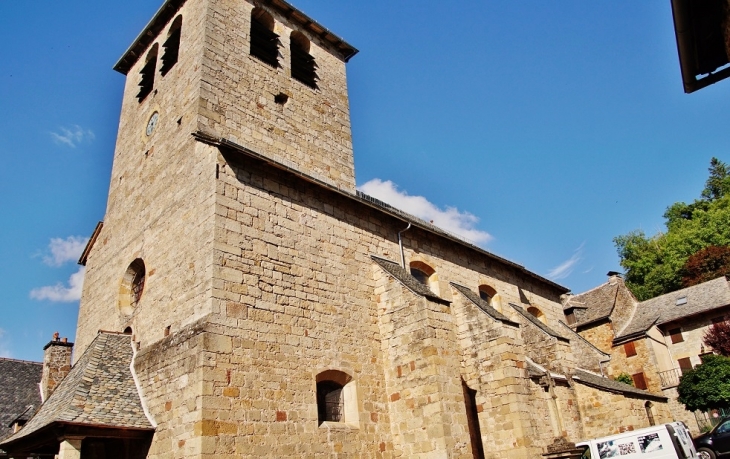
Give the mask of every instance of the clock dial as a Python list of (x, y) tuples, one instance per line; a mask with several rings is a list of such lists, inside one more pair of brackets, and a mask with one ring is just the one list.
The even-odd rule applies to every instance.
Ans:
[(158, 122), (159, 118), (159, 114), (158, 112), (154, 112), (151, 116), (147, 124), (146, 131), (146, 135), (149, 136), (152, 134)]

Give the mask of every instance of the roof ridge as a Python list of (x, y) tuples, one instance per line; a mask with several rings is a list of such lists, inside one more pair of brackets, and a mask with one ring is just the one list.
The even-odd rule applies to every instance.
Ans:
[(30, 364), (41, 365), (42, 367), (43, 363), (41, 362), (33, 361), (20, 359), (16, 359), (5, 357), (0, 357), (0, 361), (8, 361), (22, 363), (28, 363)]

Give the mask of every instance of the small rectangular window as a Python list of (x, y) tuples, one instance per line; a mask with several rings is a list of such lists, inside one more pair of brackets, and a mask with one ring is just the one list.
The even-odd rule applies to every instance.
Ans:
[(574, 309), (573, 311), (572, 309), (567, 312), (566, 312), (565, 316), (568, 324), (571, 325), (576, 323), (577, 321), (576, 317), (575, 316)]
[(624, 349), (627, 357), (629, 357), (637, 355), (634, 342), (629, 342), (624, 344)]
[(691, 361), (689, 357), (685, 358), (678, 359), (678, 364), (683, 374), (686, 370), (691, 370), (693, 367), (691, 363)]
[(673, 344), (679, 343), (684, 341), (682, 334), (681, 328), (676, 328), (669, 330), (670, 337)]
[(634, 382), (634, 386), (639, 389), (646, 390), (647, 386), (644, 374), (645, 373), (642, 372), (632, 375), (632, 378)]

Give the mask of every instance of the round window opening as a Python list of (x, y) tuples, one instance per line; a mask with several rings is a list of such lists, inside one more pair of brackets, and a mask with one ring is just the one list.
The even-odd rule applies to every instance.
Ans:
[(132, 315), (140, 300), (143, 294), (146, 277), (146, 272), (144, 262), (140, 259), (135, 259), (129, 266), (124, 276), (120, 287), (119, 306), (120, 312), (124, 315)]

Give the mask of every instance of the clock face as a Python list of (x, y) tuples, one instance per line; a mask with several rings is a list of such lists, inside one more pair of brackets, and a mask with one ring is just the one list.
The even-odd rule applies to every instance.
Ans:
[(158, 122), (159, 118), (159, 114), (158, 112), (154, 112), (151, 116), (147, 124), (146, 131), (146, 135), (149, 136), (152, 134)]

